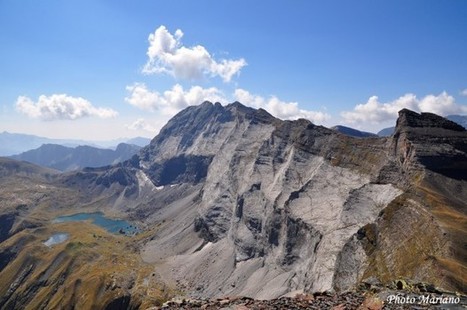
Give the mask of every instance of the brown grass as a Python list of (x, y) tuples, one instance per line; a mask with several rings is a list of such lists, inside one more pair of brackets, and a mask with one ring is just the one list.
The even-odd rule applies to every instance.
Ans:
[[(36, 309), (47, 303), (47, 308), (54, 309), (62, 308), (66, 305), (72, 305), (80, 309), (90, 309), (97, 306), (102, 307), (112, 300), (120, 296), (131, 294), (133, 299), (141, 299), (131, 301), (137, 304), (141, 303), (145, 307), (157, 305), (170, 297), (172, 291), (153, 277), (154, 267), (143, 262), (135, 248), (134, 243), (145, 235), (133, 238), (111, 234), (96, 226), (86, 222), (67, 222), (69, 223), (49, 224), (41, 229), (25, 230), (17, 234), (1, 245), (3, 249), (12, 247), (18, 239), (27, 235), (35, 236), (19, 251), (17, 258), (6, 267), (0, 274), (0, 293), (3, 297), (10, 286), (17, 278), (19, 273), (32, 263), (35, 265), (32, 271), (17, 288), (14, 294), (18, 296), (29, 296), (32, 288), (36, 291), (34, 295), (27, 303), (26, 309)], [(42, 243), (53, 234), (59, 232), (69, 233), (70, 237), (67, 241), (49, 248)], [(44, 274), (48, 275), (45, 282), (41, 281)]]

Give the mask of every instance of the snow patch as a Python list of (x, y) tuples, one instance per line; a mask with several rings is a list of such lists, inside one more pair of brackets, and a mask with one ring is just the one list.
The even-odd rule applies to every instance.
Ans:
[(152, 189), (150, 190), (158, 189), (152, 182), (149, 178), (142, 170), (138, 170), (136, 173), (136, 177), (137, 177), (140, 190), (146, 187)]
[(65, 241), (69, 238), (69, 234), (65, 233), (59, 233), (52, 235), (49, 239), (44, 242), (44, 245), (48, 246), (46, 247), (51, 247), (54, 245), (59, 244)]

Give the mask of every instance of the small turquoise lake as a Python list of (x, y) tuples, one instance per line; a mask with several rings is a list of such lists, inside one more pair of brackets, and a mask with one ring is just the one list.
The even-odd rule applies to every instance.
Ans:
[(79, 213), (71, 215), (58, 217), (53, 220), (53, 223), (73, 222), (86, 221), (90, 220), (94, 224), (99, 226), (111, 233), (118, 234), (118, 233), (123, 234), (129, 236), (134, 235), (140, 232), (140, 229), (137, 227), (124, 220), (106, 218), (103, 213), (99, 212), (94, 213)]

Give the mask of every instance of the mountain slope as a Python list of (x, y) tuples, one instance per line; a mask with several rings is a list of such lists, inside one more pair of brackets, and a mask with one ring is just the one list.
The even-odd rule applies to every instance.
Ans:
[(450, 115), (446, 116), (446, 118), (454, 122), (455, 122), (460, 125), (467, 129), (467, 115)]
[(89, 146), (78, 146), (74, 148), (53, 144), (45, 144), (38, 148), (10, 157), (19, 160), (28, 161), (38, 165), (55, 169), (62, 171), (68, 171), (80, 169), (86, 167), (96, 167), (114, 164), (121, 162), (130, 158), (140, 150), (139, 146), (122, 143), (114, 150), (108, 149), (101, 149)]
[[(294, 292), (344, 291), (353, 288), (362, 280), (374, 277), (385, 283), (401, 278), (409, 278), (415, 281), (432, 283), (445, 289), (465, 292), (466, 267), (467, 131), (456, 124), (433, 114), (419, 114), (406, 110), (400, 112), (395, 134), (388, 138), (354, 138), (314, 124), (306, 120), (282, 121), (261, 110), (246, 107), (237, 102), (226, 106), (206, 102), (182, 111), (169, 121), (151, 143), (129, 160), (109, 167), (91, 168), (59, 175), (46, 182), (55, 188), (29, 207), (35, 211), (36, 234), (67, 229), (77, 243), (93, 244), (86, 237), (68, 228), (55, 226), (46, 220), (56, 215), (99, 210), (110, 216), (131, 219), (146, 230), (142, 235), (121, 243), (140, 255), (137, 265), (154, 267), (150, 278), (163, 281), (167, 291), (203, 298), (243, 295), (258, 298), (273, 298)], [(6, 302), (11, 302), (26, 287), (38, 287), (37, 278), (20, 276), (27, 273), (29, 265), (12, 259), (5, 268), (17, 275), (0, 281), (0, 289), (11, 287), (12, 283), (22, 283), (17, 293), (13, 292)], [(120, 296), (131, 296), (131, 306), (157, 298), (149, 289), (141, 296), (145, 276), (135, 276), (133, 287), (119, 289)], [(0, 244), (4, 252), (12, 251), (17, 235), (9, 233), (7, 240)], [(106, 294), (108, 303), (112, 292), (103, 284), (97, 288)], [(109, 239), (94, 240), (98, 246), (106, 246)], [(64, 280), (70, 288), (74, 278), (65, 275)], [(119, 244), (114, 242), (110, 251), (117, 251)], [(124, 280), (131, 276), (119, 270)], [(5, 279), (5, 271), (0, 271), (0, 279)], [(76, 294), (83, 294), (82, 289), (75, 289)], [(85, 252), (92, 257), (98, 253)], [(100, 260), (90, 259), (96, 265)]]
[(392, 158), (379, 172), (378, 182), (398, 183), (405, 193), (388, 205), (374, 224), (365, 226), (349, 243), (346, 253), (355, 248), (355, 244), (360, 243), (368, 256), (367, 265), (364, 276), (376, 275), (381, 280), (388, 281), (398, 275), (435, 283), (442, 287), (465, 292), (466, 263), (465, 241), (467, 237), (466, 227), (467, 221), (466, 213), (467, 189), (467, 133), (463, 127), (442, 117), (429, 113), (417, 113), (403, 109), (399, 114), (395, 132), (391, 138), (388, 151)]
[[(218, 297), (220, 287), (222, 294), (244, 294), (262, 298), (270, 298), (295, 290), (319, 291), (348, 288), (357, 279), (372, 275), (381, 276), (378, 263), (372, 261), (374, 251), (365, 251), (367, 225), (391, 223), (410, 227), (411, 221), (381, 220), (385, 209), (406, 206), (406, 213), (416, 212), (420, 206), (431, 202), (418, 199), (416, 194), (424, 188), (425, 170), (435, 174), (434, 179), (449, 178), (452, 186), (465, 188), (465, 180), (457, 177), (466, 175), (465, 158), (466, 132), (451, 122), (436, 118), (429, 114), (415, 115), (402, 110), (398, 129), (401, 134), (390, 139), (374, 139), (364, 140), (337, 136), (334, 132), (302, 120), (291, 122), (280, 121), (260, 111), (254, 111), (235, 103), (226, 107), (208, 105), (197, 108), (196, 113), (182, 114), (172, 120), (165, 129), (171, 135), (160, 135), (142, 152), (140, 164), (143, 171), (157, 186), (181, 182), (197, 182), (201, 180), (186, 180), (183, 171), (179, 176), (166, 179), (152, 172), (168, 165), (173, 158), (206, 158), (205, 168), (210, 161), (203, 186), (196, 205), (197, 215), (192, 226), (201, 239), (196, 246), (181, 249), (169, 264), (171, 270), (180, 270), (179, 279), (188, 287), (201, 283), (198, 294)], [(427, 255), (445, 257), (449, 252), (446, 246), (440, 249), (445, 232), (441, 223), (425, 231), (425, 236), (419, 237)], [(412, 255), (394, 264), (392, 275), (408, 275), (419, 274), (431, 268), (422, 256)], [(155, 241), (150, 242), (143, 253), (145, 259), (152, 262), (160, 260), (153, 257), (154, 250), (174, 245), (156, 237)], [(449, 288), (456, 288), (456, 282), (439, 276), (440, 269), (434, 268), (435, 272), (419, 278), (440, 283)], [(355, 248), (354, 268), (348, 268), (350, 261), (341, 261), (347, 245)], [(399, 158), (408, 152), (402, 145), (420, 145), (406, 161)], [(395, 249), (379, 245), (378, 252), (386, 254)], [(212, 256), (220, 256), (205, 268), (204, 263)], [(409, 269), (405, 268), (407, 259), (417, 263)], [(419, 223), (423, 228), (430, 221), (428, 216)], [(409, 235), (423, 235), (421, 230), (414, 230)], [(366, 233), (359, 241), (358, 231)], [(339, 266), (346, 266), (344, 277)], [(219, 280), (215, 282), (210, 281), (214, 276)], [(443, 145), (437, 136), (443, 136)], [(187, 130), (187, 124), (195, 125)], [(431, 153), (432, 145), (438, 145)], [(456, 257), (453, 261), (463, 261)]]
[(365, 138), (363, 137), (374, 137), (378, 135), (368, 132), (361, 131), (353, 128), (348, 127), (340, 125), (338, 125), (331, 128), (331, 129), (335, 130), (343, 134), (355, 137)]
[(387, 127), (389, 128), (385, 128), (381, 130), (376, 134), (381, 137), (386, 137), (390, 136), (394, 133), (395, 127)]
[[(179, 192), (171, 187), (158, 190), (156, 195), (179, 195), (180, 200), (173, 200), (167, 205), (181, 213), (180, 217), (154, 198), (150, 203), (160, 217), (179, 223), (176, 229), (168, 228), (146, 245), (142, 255), (146, 261), (159, 264), (166, 263), (166, 270), (179, 270), (164, 277), (176, 279), (187, 287), (200, 286), (195, 293), (204, 296), (217, 296), (221, 294), (243, 294), (263, 298), (270, 298), (295, 290), (318, 291), (348, 288), (364, 276), (379, 275), (380, 270), (370, 264), (374, 257), (364, 251), (367, 240), (366, 229), (380, 222), (385, 209), (398, 205), (407, 207), (404, 212), (418, 212), (417, 207), (427, 202), (417, 198), (415, 194), (427, 168), (436, 170), (437, 165), (431, 164), (428, 155), (401, 163), (394, 146), (400, 138), (364, 140), (340, 136), (328, 129), (316, 126), (305, 120), (291, 122), (277, 120), (264, 111), (247, 108), (237, 103), (224, 107), (206, 103), (198, 107), (191, 107), (174, 117), (148, 147), (142, 149), (139, 162), (133, 162), (134, 175), (138, 178), (140, 194), (152, 186), (187, 184), (201, 188), (198, 196), (194, 196), (183, 187)], [(437, 152), (438, 157), (461, 162), (458, 168), (462, 168), (463, 151), (441, 147)], [(460, 136), (453, 144), (464, 143), (465, 132), (441, 128), (429, 118), (422, 126), (434, 126), (433, 131)], [(351, 258), (353, 269), (339, 270), (351, 262), (341, 260), (348, 246), (352, 246), (359, 257)], [(440, 253), (439, 244), (433, 241), (424, 252), (443, 257), (448, 253), (445, 247)], [(424, 280), (437, 282), (451, 289), (455, 284), (429, 273)], [(406, 257), (418, 262), (414, 269), (426, 270), (430, 268), (421, 256)], [(431, 240), (443, 240), (443, 229), (438, 226), (431, 228)], [(391, 268), (411, 277), (414, 271), (402, 268), (407, 261), (401, 261)], [(465, 180), (452, 179), (453, 185), (462, 187)], [(401, 132), (416, 125), (400, 123)], [(218, 256), (207, 269), (206, 261), (212, 256)], [(136, 209), (151, 213), (151, 208), (137, 206)], [(411, 221), (392, 222), (411, 227)], [(386, 255), (392, 248), (377, 248)], [(438, 173), (451, 176), (448, 168)], [(422, 234), (420, 230), (413, 230), (410, 235)], [(420, 135), (423, 129), (413, 129)], [(403, 110), (401, 119), (409, 112)], [(355, 237), (357, 244), (349, 244)], [(197, 239), (193, 235), (193, 230), (198, 233)]]
[[(7, 158), (0, 158), (0, 309), (66, 309), (70, 308), (83, 309), (135, 309), (158, 305), (172, 294), (158, 279), (152, 276), (152, 266), (142, 262), (135, 242), (145, 238), (144, 233), (132, 238), (114, 234), (88, 222), (53, 223), (55, 217), (71, 212), (94, 212), (100, 208), (99, 197), (92, 197), (87, 193), (78, 191), (61, 183), (61, 173), (25, 162), (21, 162)], [(70, 237), (64, 242), (49, 247), (44, 242), (57, 233), (65, 233)], [(146, 233), (154, 233), (153, 229), (148, 229)]]

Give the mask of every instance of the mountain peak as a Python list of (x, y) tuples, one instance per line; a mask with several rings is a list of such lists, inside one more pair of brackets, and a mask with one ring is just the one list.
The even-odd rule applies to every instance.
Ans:
[(467, 131), (460, 125), (445, 118), (432, 113), (418, 113), (406, 109), (399, 111), (399, 116), (393, 137), (393, 144), (401, 162), (405, 168), (411, 165), (414, 167), (420, 164), (429, 170), (436, 172), (446, 177), (458, 180), (466, 180), (467, 170)]
[(200, 106), (201, 107), (210, 107), (214, 105), (213, 103), (207, 100), (203, 102), (202, 103)]
[(418, 127), (439, 128), (455, 131), (465, 131), (465, 128), (458, 124), (445, 118), (432, 113), (425, 112), (419, 113), (409, 110), (405, 108), (399, 111), (399, 116), (396, 127), (396, 131), (401, 129), (409, 127), (414, 128)]
[(215, 123), (224, 123), (233, 120), (234, 118), (255, 120), (266, 123), (270, 123), (276, 120), (273, 116), (263, 109), (256, 109), (248, 107), (237, 101), (224, 106), (217, 102), (214, 104), (209, 101), (205, 101), (201, 104), (196, 106), (190, 106), (181, 111), (172, 118), (161, 130), (160, 135), (165, 136), (168, 134), (184, 133), (189, 133), (192, 135), (206, 126)]
[(229, 104), (226, 106), (241, 107), (247, 107), (238, 101), (236, 101), (234, 102)]
[(254, 114), (257, 110), (253, 108), (249, 107), (248, 107), (237, 101), (234, 101), (236, 102), (231, 103), (226, 106), (225, 107), (226, 110), (231, 111), (235, 111), (240, 112), (246, 114)]

